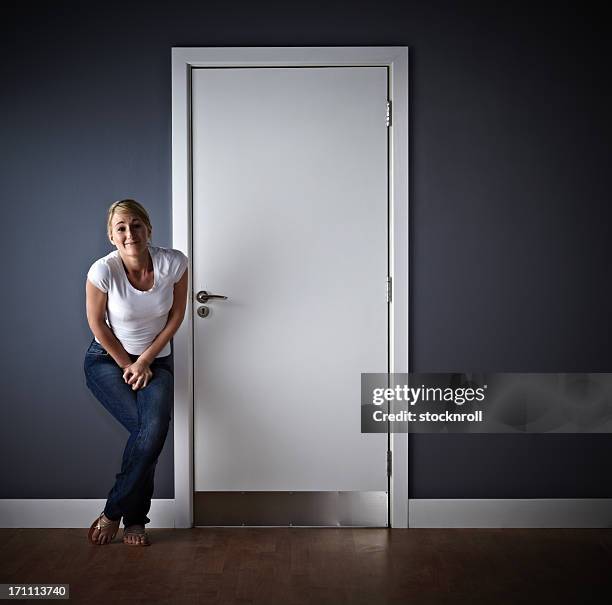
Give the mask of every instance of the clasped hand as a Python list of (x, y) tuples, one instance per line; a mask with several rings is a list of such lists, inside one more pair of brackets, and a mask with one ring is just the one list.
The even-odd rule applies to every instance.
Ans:
[(124, 367), (123, 379), (127, 384), (131, 385), (133, 390), (137, 390), (139, 388), (145, 388), (152, 377), (153, 373), (148, 362), (144, 360), (139, 359), (131, 364)]

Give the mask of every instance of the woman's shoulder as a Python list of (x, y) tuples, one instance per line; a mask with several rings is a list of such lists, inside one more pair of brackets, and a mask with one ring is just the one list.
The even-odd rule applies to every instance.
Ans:
[(151, 246), (151, 252), (157, 256), (160, 260), (157, 262), (157, 266), (160, 268), (162, 276), (168, 276), (174, 284), (179, 280), (188, 264), (188, 258), (184, 253), (176, 249), (157, 246)]
[(116, 272), (118, 252), (116, 250), (107, 255), (94, 261), (87, 273), (87, 279), (104, 292), (108, 292), (111, 287), (111, 284), (113, 280), (112, 275)]
[(181, 250), (159, 246), (150, 246), (151, 251), (162, 256), (163, 257), (172, 260), (184, 258), (187, 258)]
[(118, 250), (114, 250), (108, 254), (94, 261), (91, 266), (92, 268), (95, 267), (100, 268), (107, 267), (112, 268), (116, 265), (119, 254)]

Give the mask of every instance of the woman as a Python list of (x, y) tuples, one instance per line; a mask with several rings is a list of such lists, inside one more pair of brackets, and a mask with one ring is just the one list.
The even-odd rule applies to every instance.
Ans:
[(153, 492), (155, 467), (166, 438), (173, 404), (173, 362), (170, 341), (184, 319), (188, 283), (187, 258), (181, 251), (150, 245), (152, 227), (147, 211), (135, 200), (120, 200), (109, 207), (107, 226), (109, 240), (117, 249), (93, 263), (86, 277), (86, 306), (88, 323), (95, 337), (85, 355), (84, 368), (88, 388), (101, 403), (130, 433), (123, 455), (122, 467), (110, 492), (103, 512), (91, 525), (88, 535), (89, 542), (100, 545), (110, 543), (116, 535), (122, 517), (124, 522), (123, 543), (135, 546), (146, 546), (150, 544), (145, 530)]

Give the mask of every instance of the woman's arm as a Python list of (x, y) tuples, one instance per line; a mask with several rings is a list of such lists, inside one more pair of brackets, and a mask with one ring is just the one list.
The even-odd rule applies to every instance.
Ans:
[(151, 364), (160, 351), (164, 348), (177, 331), (181, 324), (184, 318), (187, 298), (188, 280), (188, 270), (186, 269), (178, 282), (174, 285), (173, 300), (173, 304), (169, 312), (166, 325), (156, 337), (151, 344), (138, 358)]
[(107, 300), (107, 294), (101, 291), (88, 280), (86, 280), (86, 310), (88, 323), (92, 332), (103, 347), (117, 363), (122, 368), (129, 366), (132, 362), (130, 356), (105, 322), (105, 316)]

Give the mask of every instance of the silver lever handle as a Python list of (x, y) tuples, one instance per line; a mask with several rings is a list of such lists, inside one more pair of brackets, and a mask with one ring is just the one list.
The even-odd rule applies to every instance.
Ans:
[(196, 300), (200, 303), (206, 303), (212, 299), (227, 300), (227, 296), (212, 294), (210, 294), (206, 291), (199, 291), (196, 296)]

